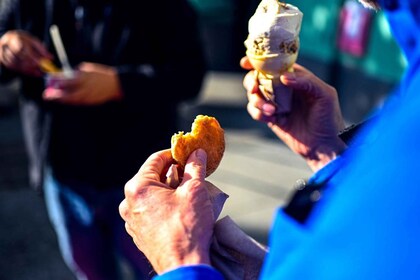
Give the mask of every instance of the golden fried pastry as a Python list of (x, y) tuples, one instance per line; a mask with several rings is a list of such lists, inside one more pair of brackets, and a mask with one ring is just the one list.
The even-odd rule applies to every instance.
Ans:
[(225, 146), (224, 131), (215, 117), (204, 115), (197, 115), (193, 123), (192, 122), (191, 132), (185, 133), (181, 131), (171, 137), (171, 150), (172, 156), (177, 162), (182, 169), (184, 169), (187, 159), (192, 152), (200, 148), (204, 149), (207, 154), (207, 162), (206, 177), (213, 173), (219, 165), (224, 154)]
[(47, 73), (57, 73), (61, 72), (61, 69), (60, 69), (55, 65), (54, 64), (51, 60), (45, 59), (44, 58), (39, 61), (39, 65), (42, 71), (46, 72)]

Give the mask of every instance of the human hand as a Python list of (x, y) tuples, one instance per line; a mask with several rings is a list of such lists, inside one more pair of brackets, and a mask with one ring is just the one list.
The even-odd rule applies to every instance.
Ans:
[(215, 221), (213, 210), (205, 180), (207, 156), (203, 150), (198, 150), (192, 153), (186, 165), (180, 185), (175, 189), (169, 187), (165, 182), (165, 173), (173, 162), (170, 150), (165, 150), (153, 154), (147, 159), (138, 172), (125, 186), (125, 198), (121, 203), (119, 208), (120, 214), (126, 223), (126, 230), (132, 237), (139, 250), (143, 252), (152, 265), (155, 271), (159, 274), (182, 265), (205, 264), (210, 265), (209, 249)]
[(244, 78), (243, 84), (247, 91), (248, 102), (247, 109), (252, 118), (255, 120), (267, 123), (275, 134), (296, 153), (300, 155), (304, 158), (311, 169), (315, 171), (321, 168), (339, 154), (343, 152), (346, 147), (345, 143), (338, 137), (338, 132), (345, 128), (339, 104), (337, 93), (335, 89), (321, 80), (308, 70), (300, 65), (294, 64), (294, 72), (288, 72), (283, 74), (280, 78), (282, 83), (293, 89), (293, 96), (291, 112), (289, 114), (280, 116), (275, 114), (275, 108), (273, 104), (265, 100), (258, 88), (258, 82), (255, 73), (247, 57), (243, 57), (240, 63), (244, 69), (250, 70)]
[(0, 63), (12, 70), (26, 75), (39, 77), (44, 75), (39, 66), (40, 59), (52, 59), (52, 54), (50, 54), (42, 43), (38, 39), (26, 32), (14, 30), (6, 32), (0, 39)]
[(85, 62), (79, 65), (75, 72), (74, 78), (60, 80), (56, 87), (47, 87), (44, 91), (43, 96), (45, 100), (54, 101), (72, 105), (99, 105), (107, 102), (122, 99), (122, 94), (117, 71), (112, 67), (99, 64)]

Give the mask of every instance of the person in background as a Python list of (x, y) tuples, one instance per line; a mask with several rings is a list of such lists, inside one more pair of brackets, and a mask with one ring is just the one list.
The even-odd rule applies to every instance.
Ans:
[[(186, 0), (137, 1), (111, 0), (3, 0), (0, 12), (0, 81), (6, 83), (15, 79), (20, 81), (20, 109), (29, 161), (30, 183), (44, 195), (49, 216), (57, 235), (61, 252), (66, 263), (78, 279), (116, 280), (122, 278), (120, 267), (128, 268), (136, 279), (149, 279), (155, 274), (148, 261), (138, 250), (127, 233), (118, 212), (118, 206), (124, 196), (123, 189), (126, 179), (137, 172), (139, 164), (144, 161), (151, 152), (167, 146), (167, 140), (178, 128), (177, 105), (198, 96), (206, 69), (196, 13)], [(69, 61), (75, 73), (73, 78), (58, 82), (55, 87), (46, 88), (44, 79), (46, 74), (39, 65), (49, 60), (61, 67), (49, 31), (52, 25), (58, 26)]]
[[(383, 9), (397, 41), (403, 50), (409, 64), (398, 90), (375, 115), (373, 119), (362, 126), (348, 146), (336, 134), (344, 127), (335, 90), (321, 81), (305, 68), (295, 64), (295, 73), (287, 73), (281, 77), (282, 82), (294, 90), (294, 98), (291, 114), (284, 116), (273, 116), (273, 109), (260, 95), (255, 79), (251, 73), (245, 77), (244, 84), (248, 91), (248, 110), (254, 119), (268, 123), (274, 132), (294, 151), (304, 157), (315, 172), (307, 181), (302, 183), (287, 205), (278, 209), (270, 234), (269, 249), (259, 279), (417, 279), (420, 272), (420, 225), (419, 184), (416, 179), (419, 158), (420, 126), (420, 3), (416, 0), (395, 0), (361, 1), (366, 6)], [(132, 179), (127, 182), (125, 189), (126, 198), (120, 203), (120, 214), (125, 221), (127, 230), (140, 250), (144, 252), (158, 274), (155, 279), (223, 279), (223, 275), (212, 266), (209, 251), (215, 219), (207, 191), (205, 178), (206, 154), (203, 150), (197, 150), (190, 155), (183, 179), (177, 189), (171, 189), (159, 179), (173, 161), (168, 149), (152, 154)], [(241, 64), (249, 70), (249, 62), (245, 58)]]

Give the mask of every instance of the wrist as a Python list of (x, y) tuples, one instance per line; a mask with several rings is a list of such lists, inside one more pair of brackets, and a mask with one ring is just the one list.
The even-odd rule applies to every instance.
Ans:
[(185, 254), (177, 251), (178, 250), (174, 249), (171, 254), (160, 257), (163, 262), (158, 260), (154, 268), (158, 274), (161, 274), (171, 270), (173, 270), (179, 267), (185, 266), (198, 265), (206, 265), (211, 266), (210, 258), (208, 250), (207, 251), (203, 250), (194, 250)]
[(110, 88), (112, 88), (111, 93), (112, 91), (113, 95), (112, 99), (117, 100), (115, 101), (121, 100), (124, 98), (123, 93), (119, 77), (118, 72), (116, 68), (110, 67), (109, 70), (109, 74), (112, 87)]
[(341, 154), (343, 153), (347, 146), (341, 139), (337, 137), (333, 143), (323, 144), (319, 145), (311, 150), (308, 154), (303, 156), (311, 170), (315, 172), (322, 168)]

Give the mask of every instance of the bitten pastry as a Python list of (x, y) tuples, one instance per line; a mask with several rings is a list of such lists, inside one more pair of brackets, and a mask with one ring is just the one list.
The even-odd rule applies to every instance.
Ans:
[(193, 123), (192, 122), (191, 132), (185, 133), (181, 131), (173, 135), (171, 139), (171, 150), (172, 156), (177, 162), (180, 168), (184, 169), (189, 155), (194, 151), (200, 148), (204, 149), (207, 154), (207, 162), (206, 177), (212, 174), (216, 170), (220, 163), (224, 153), (225, 147), (224, 131), (215, 117), (204, 115), (197, 115)]

